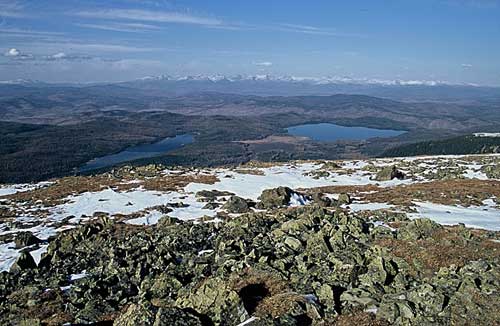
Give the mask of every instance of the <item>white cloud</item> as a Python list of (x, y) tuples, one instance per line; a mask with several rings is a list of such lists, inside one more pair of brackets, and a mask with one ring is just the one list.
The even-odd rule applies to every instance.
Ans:
[(3, 56), (8, 57), (15, 60), (26, 60), (33, 59), (33, 55), (32, 54), (24, 53), (19, 50), (16, 48), (12, 48), (3, 54), (5, 55)]
[(474, 66), (472, 64), (464, 63), (460, 65), (464, 68), (471, 68)]
[(219, 19), (208, 17), (204, 17), (181, 13), (175, 12), (156, 11), (133, 9), (107, 9), (109, 10), (91, 11), (81, 11), (74, 14), (80, 17), (90, 18), (109, 19), (113, 20), (120, 19), (155, 22), (162, 23), (171, 23), (190, 24), (210, 26), (218, 26), (224, 24)]
[(95, 59), (94, 57), (88, 55), (74, 54), (67, 54), (64, 52), (60, 52), (40, 58), (47, 61), (55, 61), (59, 60), (72, 61), (79, 61)]
[(94, 24), (83, 23), (75, 25), (84, 28), (112, 31), (123, 32), (142, 32), (159, 30), (162, 29), (158, 26), (148, 24), (136, 23), (120, 23), (98, 24)]
[(263, 61), (261, 62), (254, 62), (253, 64), (257, 66), (265, 67), (269, 67), (273, 65), (273, 63), (268, 61)]
[(8, 50), (5, 54), (5, 56), (10, 57), (17, 57), (21, 55), (21, 53), (18, 49), (14, 48), (12, 48)]
[(58, 53), (57, 53), (51, 56), (52, 58), (57, 59), (62, 59), (67, 57), (67, 56), (64, 52), (60, 52)]
[(126, 52), (130, 53), (149, 52), (156, 50), (152, 48), (140, 47), (124, 45), (114, 44), (90, 43), (59, 43), (59, 46), (63, 47), (70, 50), (98, 52)]

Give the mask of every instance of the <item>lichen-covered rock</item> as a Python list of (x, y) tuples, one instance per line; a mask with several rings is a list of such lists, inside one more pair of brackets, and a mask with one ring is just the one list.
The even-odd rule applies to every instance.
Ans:
[(176, 301), (176, 305), (182, 308), (188, 308), (193, 310), (200, 314), (208, 316), (212, 322), (219, 324), (223, 323), (229, 325), (236, 325), (250, 317), (244, 308), (238, 293), (230, 288), (228, 282), (218, 278), (209, 278), (196, 287), (182, 289), (179, 293), (179, 296)]
[(404, 240), (416, 240), (429, 237), (435, 232), (442, 229), (443, 227), (435, 222), (429, 219), (425, 218), (420, 218), (412, 221), (403, 225), (399, 230), (397, 237)]
[(33, 245), (41, 243), (42, 241), (31, 233), (32, 232), (26, 231), (25, 232), (21, 232), (17, 233), (14, 240), (17, 249), (18, 248), (22, 248)]
[(382, 169), (378, 171), (374, 178), (374, 180), (381, 181), (388, 181), (394, 179), (404, 179), (405, 177), (404, 173), (398, 170), (396, 166), (387, 166), (382, 168)]
[(195, 315), (185, 310), (172, 307), (155, 307), (149, 304), (132, 304), (114, 321), (113, 325), (118, 326), (197, 326), (201, 326), (205, 324)]
[(25, 252), (21, 252), (20, 256), (19, 256), (11, 267), (10, 270), (12, 272), (20, 272), (36, 268), (37, 266), (33, 258), (29, 252), (23, 251)]
[(231, 196), (235, 194), (233, 193), (224, 191), (214, 190), (203, 190), (196, 193), (196, 197), (197, 197), (199, 201), (203, 201), (210, 202), (215, 201), (220, 197)]
[(277, 187), (279, 188), (264, 190), (258, 199), (260, 200), (257, 207), (264, 209), (268, 209), (277, 208), (289, 205), (293, 190), (287, 187)]
[(311, 195), (311, 200), (312, 200), (314, 204), (318, 205), (321, 207), (331, 207), (336, 205), (337, 203), (338, 202), (333, 199), (328, 197), (321, 193), (315, 193)]
[[(0, 324), (19, 324), (24, 319), (46, 325), (111, 322), (117, 325), (237, 325), (253, 317), (258, 318), (247, 325), (329, 325), (339, 321), (368, 320), (368, 324), (423, 325), (461, 325), (471, 321), (476, 325), (494, 325), (499, 318), (498, 295), (500, 291), (500, 243), (491, 240), (498, 239), (498, 233), (468, 229), (463, 226), (443, 227), (427, 219), (409, 220), (404, 213), (376, 212), (369, 215), (334, 206), (324, 207), (314, 204), (291, 208), (286, 199), (273, 197), (288, 192), (275, 190), (267, 199), (272, 208), (225, 218), (223, 223), (204, 223), (180, 220), (165, 216), (154, 226), (134, 226), (102, 219), (60, 234), (50, 240), (47, 254), (37, 268), (27, 268), (10, 273), (0, 273)], [(392, 228), (382, 226), (374, 227), (374, 221), (383, 221)], [(29, 261), (28, 253), (24, 253), (23, 259)]]
[(500, 179), (500, 164), (493, 164), (491, 165), (486, 165), (482, 167), (481, 171), (486, 174), (488, 178), (493, 179)]
[(230, 213), (235, 213), (237, 214), (246, 213), (250, 211), (250, 207), (247, 201), (244, 199), (240, 197), (236, 196), (230, 196), (229, 200), (221, 207)]
[(350, 194), (344, 193), (340, 194), (339, 193), (338, 199), (337, 201), (339, 205), (346, 204), (348, 204), (347, 205), (352, 203), (352, 201), (349, 195)]

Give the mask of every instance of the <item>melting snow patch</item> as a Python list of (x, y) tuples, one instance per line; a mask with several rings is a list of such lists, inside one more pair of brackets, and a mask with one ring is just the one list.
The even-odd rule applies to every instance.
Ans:
[(307, 205), (309, 202), (309, 200), (304, 196), (300, 194), (293, 192), (291, 195), (289, 206), (294, 207)]
[(492, 206), (493, 201), (487, 200), (483, 202), (485, 206), (472, 206), (468, 207), (444, 205), (427, 202), (415, 202), (417, 213), (407, 214), (411, 218), (418, 218), (427, 217), (441, 224), (448, 225), (452, 225), (462, 223), (469, 227), (491, 230), (496, 231), (500, 231), (500, 211)]
[(14, 249), (15, 247), (15, 243), (11, 242), (11, 243), (0, 244), (0, 272), (7, 271), (9, 271), (11, 267), (19, 256), (20, 254), (20, 250)]
[(34, 260), (37, 265), (39, 264), (41, 260), (41, 256), (46, 252), (47, 252), (48, 245), (41, 245), (38, 249), (31, 251), (30, 252), (30, 253)]
[(267, 168), (262, 169), (263, 175), (241, 174), (225, 170), (220, 170), (216, 173), (220, 181), (212, 185), (193, 183), (186, 187), (185, 191), (195, 193), (202, 190), (212, 190), (227, 191), (244, 198), (255, 200), (259, 197), (263, 190), (284, 186), (294, 189), (299, 188), (308, 188), (333, 185), (335, 181), (330, 178), (325, 178), (315, 179), (304, 174), (319, 169), (319, 165), (314, 163), (307, 163), (294, 166), (286, 165)]
[(473, 169), (467, 169), (463, 174), (464, 177), (469, 179), (488, 180), (488, 178), (486, 174), (480, 171), (477, 171)]
[(477, 137), (500, 137), (500, 133), (489, 133), (483, 132), (485, 133), (474, 133), (474, 136)]
[(248, 325), (254, 321), (258, 320), (258, 317), (252, 317), (243, 322), (237, 325), (238, 326), (243, 326)]
[(81, 279), (87, 276), (86, 270), (84, 270), (80, 273), (76, 274), (71, 274), (69, 278), (71, 282), (72, 281), (73, 281)]
[(375, 202), (371, 203), (352, 203), (348, 205), (344, 205), (344, 207), (348, 207), (351, 210), (355, 212), (367, 210), (371, 210), (388, 209), (393, 208), (396, 206), (390, 204), (384, 203), (378, 203)]
[(126, 224), (137, 225), (153, 225), (157, 223), (164, 216), (166, 216), (164, 214), (160, 212), (155, 210), (156, 211), (148, 212), (145, 216), (141, 217), (132, 219), (125, 221)]
[(381, 221), (373, 221), (374, 227), (382, 226), (383, 227), (390, 229), (392, 231), (396, 231), (396, 229), (391, 227), (385, 223)]

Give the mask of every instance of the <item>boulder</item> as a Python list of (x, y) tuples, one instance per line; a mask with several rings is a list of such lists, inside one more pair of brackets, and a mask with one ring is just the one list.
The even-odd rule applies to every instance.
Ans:
[(201, 319), (192, 312), (174, 307), (155, 307), (148, 304), (132, 304), (114, 321), (113, 326), (147, 326), (151, 325), (156, 326), (200, 326), (204, 324)]
[(10, 269), (11, 272), (21, 272), (27, 270), (36, 268), (37, 266), (33, 258), (29, 252), (23, 251), (20, 255)]
[(408, 240), (417, 240), (429, 237), (435, 232), (444, 228), (439, 224), (427, 218), (419, 218), (421, 219), (416, 219), (409, 222), (400, 227), (397, 234), (397, 239)]
[(264, 190), (259, 198), (260, 202), (258, 205), (258, 208), (265, 209), (269, 209), (283, 207), (289, 205), (292, 194), (294, 193), (293, 190), (287, 187), (279, 187), (277, 188)]
[(209, 319), (216, 324), (236, 325), (250, 317), (243, 307), (243, 303), (240, 298), (237, 292), (232, 289), (227, 282), (217, 277), (213, 277), (203, 281), (198, 285), (192, 288), (184, 288), (183, 291), (179, 292), (179, 296), (176, 301), (176, 306), (184, 309), (193, 310)]
[(250, 207), (247, 201), (244, 199), (240, 197), (236, 196), (231, 196), (230, 199), (221, 207), (224, 209), (228, 212), (237, 214), (246, 213), (250, 211)]
[(315, 193), (311, 195), (311, 197), (312, 201), (317, 205), (318, 205), (321, 207), (330, 207), (335, 205), (336, 203), (336, 201), (335, 200), (325, 196), (324, 194), (320, 193)]
[(341, 193), (343, 194), (340, 194), (337, 201), (338, 205), (346, 204), (347, 205), (352, 203), (352, 201), (349, 195), (350, 194), (345, 193)]
[(15, 244), (15, 247), (18, 249), (22, 248), (36, 244), (38, 244), (42, 242), (42, 240), (41, 240), (35, 236), (30, 232), (26, 231), (27, 232), (21, 232), (17, 234), (16, 235), (14, 240)]
[(378, 172), (374, 178), (374, 180), (381, 181), (388, 181), (394, 179), (399, 179), (401, 180), (405, 178), (405, 177), (404, 173), (398, 170), (396, 166), (387, 166), (378, 171)]

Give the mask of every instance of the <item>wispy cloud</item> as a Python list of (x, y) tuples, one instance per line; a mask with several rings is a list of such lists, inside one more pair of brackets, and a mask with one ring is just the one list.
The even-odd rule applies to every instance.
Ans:
[(273, 25), (266, 28), (277, 31), (307, 34), (316, 35), (328, 36), (349, 37), (365, 37), (365, 35), (354, 33), (350, 33), (340, 32), (334, 28), (326, 27), (319, 27), (315, 26), (294, 24), (286, 23), (279, 24)]
[(93, 57), (88, 55), (74, 54), (67, 54), (64, 52), (59, 52), (54, 54), (42, 57), (43, 60), (52, 61), (58, 61), (62, 60), (69, 61), (75, 61), (91, 60), (95, 58)]
[(0, 0), (0, 18), (4, 17), (15, 18), (19, 18), (24, 17), (26, 16), (24, 12), (23, 11), (24, 7), (22, 3), (20, 1), (12, 0)]
[(464, 63), (460, 65), (462, 66), (460, 67), (465, 68), (471, 68), (474, 66), (472, 64)]
[(64, 35), (64, 33), (48, 31), (43, 31), (31, 30), (16, 28), (0, 28), (0, 36), (18, 36), (27, 37), (34, 36), (32, 37), (49, 36), (60, 36)]
[(253, 64), (257, 66), (264, 67), (269, 67), (273, 65), (273, 63), (268, 61), (261, 61), (259, 62), (254, 62)]
[(103, 30), (121, 32), (130, 32), (134, 33), (143, 32), (149, 32), (157, 30), (161, 30), (161, 27), (155, 25), (138, 23), (114, 23), (98, 24), (80, 23), (74, 25), (84, 28)]
[(149, 52), (157, 50), (157, 49), (146, 47), (131, 46), (127, 45), (113, 44), (89, 43), (63, 43), (60, 45), (64, 45), (67, 48), (78, 50), (96, 51), (103, 52), (127, 52), (131, 53), (136, 52)]
[(118, 20), (118, 19), (150, 22), (165, 23), (190, 24), (208, 26), (218, 26), (223, 24), (223, 22), (217, 18), (205, 17), (182, 13), (177, 12), (157, 11), (133, 9), (107, 9), (109, 10), (81, 11), (73, 14), (84, 18), (103, 19)]

